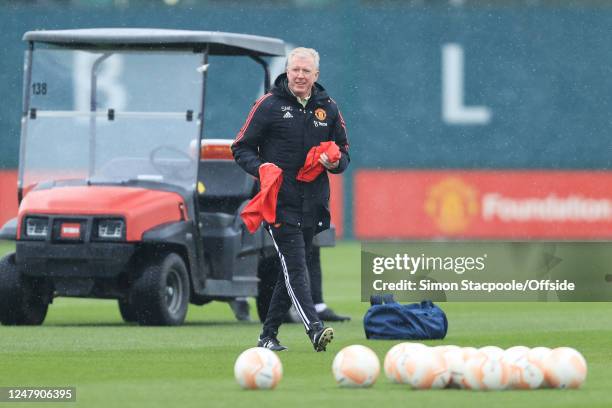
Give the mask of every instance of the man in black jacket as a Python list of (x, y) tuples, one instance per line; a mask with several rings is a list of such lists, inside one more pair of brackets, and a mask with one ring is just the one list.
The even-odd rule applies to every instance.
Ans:
[[(349, 164), (348, 144), (345, 124), (339, 109), (321, 85), (316, 83), (319, 73), (319, 55), (315, 50), (306, 48), (295, 48), (287, 58), (286, 72), (278, 77), (271, 92), (256, 101), (232, 146), (235, 161), (252, 176), (259, 177), (259, 167), (265, 163), (272, 163), (282, 170), (283, 179), (278, 195), (275, 222), (267, 227), (277, 249), (283, 271), (276, 284), (258, 345), (277, 351), (286, 350), (277, 339), (278, 330), (289, 308), (293, 304), (316, 351), (324, 351), (327, 344), (333, 339), (333, 329), (323, 326), (314, 308), (307, 276), (306, 255), (311, 253), (312, 240), (315, 234), (329, 227), (329, 183), (327, 172), (342, 173)], [(325, 153), (318, 160), (327, 169), (311, 182), (301, 182), (296, 179), (299, 169), (303, 166), (309, 149), (326, 141), (335, 141), (342, 155), (338, 161), (331, 162)]]

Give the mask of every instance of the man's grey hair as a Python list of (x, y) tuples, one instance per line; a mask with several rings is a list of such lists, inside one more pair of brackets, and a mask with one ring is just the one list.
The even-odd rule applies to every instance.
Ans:
[(317, 70), (319, 69), (319, 64), (320, 58), (318, 53), (314, 48), (297, 47), (292, 50), (288, 55), (285, 68), (288, 68), (290, 62), (294, 57), (299, 56), (304, 56), (309, 57), (313, 59)]

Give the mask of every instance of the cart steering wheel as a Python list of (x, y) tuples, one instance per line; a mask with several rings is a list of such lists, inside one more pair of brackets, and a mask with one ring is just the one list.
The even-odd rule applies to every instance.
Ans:
[(161, 145), (150, 151), (149, 160), (154, 169), (158, 171), (163, 175), (175, 180), (188, 180), (195, 177), (192, 171), (194, 164), (194, 158), (188, 153), (178, 148), (171, 145)]

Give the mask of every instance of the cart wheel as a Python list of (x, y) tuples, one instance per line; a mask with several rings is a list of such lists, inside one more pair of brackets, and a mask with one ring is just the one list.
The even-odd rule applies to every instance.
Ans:
[(144, 267), (141, 274), (134, 282), (132, 289), (132, 302), (138, 323), (142, 325), (150, 325), (173, 326), (180, 325), (184, 322), (189, 301), (190, 291), (188, 273), (184, 262), (180, 256), (175, 253), (170, 253), (164, 257), (160, 257), (158, 262), (150, 263)]
[(256, 301), (257, 311), (259, 319), (263, 323), (266, 318), (275, 286), (278, 279), (278, 275), (281, 269), (280, 262), (278, 256), (270, 256), (272, 257), (262, 259), (259, 264), (258, 269), (258, 276), (259, 280), (258, 287), (258, 295)]
[(123, 320), (127, 323), (132, 323), (137, 321), (137, 317), (135, 309), (129, 301), (122, 299), (118, 299), (118, 303), (120, 314)]
[(45, 319), (47, 313), (49, 301), (49, 296), (44, 296), (48, 289), (41, 280), (30, 279), (22, 275), (17, 269), (15, 263), (15, 254), (10, 254), (0, 259), (0, 322), (4, 325), (41, 325)]

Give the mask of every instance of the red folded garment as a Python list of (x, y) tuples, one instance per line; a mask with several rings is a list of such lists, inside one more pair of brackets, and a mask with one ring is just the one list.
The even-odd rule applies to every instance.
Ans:
[(276, 209), (278, 193), (283, 179), (282, 170), (272, 163), (265, 163), (259, 167), (260, 183), (261, 187), (259, 192), (247, 205), (240, 214), (250, 233), (255, 233), (264, 219), (268, 223), (274, 223), (276, 219)]
[(334, 141), (321, 142), (320, 145), (312, 147), (308, 153), (303, 167), (298, 171), (297, 180), (306, 182), (310, 182), (314, 180), (324, 171), (325, 167), (318, 161), (322, 153), (326, 153), (329, 161), (333, 163), (339, 160), (341, 156), (340, 150)]

